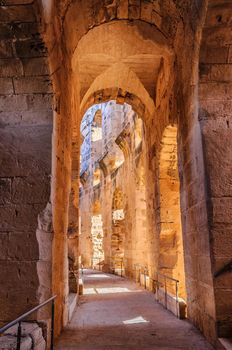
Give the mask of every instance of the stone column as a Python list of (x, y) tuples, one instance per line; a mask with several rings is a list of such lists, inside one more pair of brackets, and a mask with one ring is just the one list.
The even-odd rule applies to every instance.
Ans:
[(218, 336), (223, 337), (231, 336), (232, 330), (232, 252), (232, 184), (231, 180), (232, 166), (232, 39), (231, 35), (232, 25), (230, 20), (231, 16), (231, 7), (230, 3), (219, 6), (216, 1), (214, 4), (209, 3), (205, 26), (203, 32), (200, 63), (200, 84), (199, 88), (200, 106), (199, 117), (203, 140), (204, 156), (207, 178), (207, 197), (208, 215), (210, 234), (210, 248), (212, 256), (212, 273), (214, 277), (214, 289), (216, 312), (216, 324)]

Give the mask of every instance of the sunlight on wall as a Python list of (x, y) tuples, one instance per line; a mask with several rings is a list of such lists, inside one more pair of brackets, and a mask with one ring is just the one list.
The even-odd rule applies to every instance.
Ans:
[(91, 236), (92, 236), (93, 256), (93, 265), (95, 265), (99, 263), (100, 261), (104, 260), (103, 241), (103, 229), (102, 224), (103, 226), (102, 219), (102, 215), (100, 214), (98, 215), (92, 216)]
[(118, 210), (114, 210), (112, 214), (113, 216), (113, 221), (119, 221), (124, 219), (125, 217), (124, 210), (122, 209), (116, 209)]

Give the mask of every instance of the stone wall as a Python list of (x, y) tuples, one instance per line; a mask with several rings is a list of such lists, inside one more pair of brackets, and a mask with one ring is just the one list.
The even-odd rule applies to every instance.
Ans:
[[(232, 102), (231, 83), (232, 61), (231, 57), (232, 47), (231, 24), (232, 9), (231, 3), (227, 2), (222, 4), (218, 1), (210, 1), (203, 33), (200, 56), (200, 81), (199, 90), (200, 106), (199, 117), (202, 133), (204, 149), (204, 154), (207, 177), (207, 193), (210, 237), (212, 261), (212, 272), (214, 275), (230, 263), (231, 263), (232, 231), (232, 220), (231, 215), (232, 201), (231, 197), (232, 193), (232, 186), (230, 178), (232, 167), (232, 128), (231, 130), (232, 116), (231, 110)], [(219, 336), (230, 336), (232, 331), (232, 275), (226, 271), (214, 278), (214, 293), (215, 297), (217, 329)]]
[[(0, 266), (1, 271), (0, 306), (0, 324), (11, 320), (39, 303), (51, 295), (51, 251), (52, 227), (50, 197), (52, 113), (51, 105), (52, 91), (46, 58), (46, 50), (39, 33), (39, 18), (37, 18), (38, 10), (32, 2), (6, 1), (3, 7), (1, 3), (0, 28), (0, 172)], [(46, 319), (47, 315), (43, 312), (40, 317)]]

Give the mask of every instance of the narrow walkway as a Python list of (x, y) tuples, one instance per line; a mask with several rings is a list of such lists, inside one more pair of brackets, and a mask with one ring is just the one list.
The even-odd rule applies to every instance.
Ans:
[(76, 310), (71, 321), (58, 340), (55, 349), (58, 350), (114, 350), (118, 349), (129, 350), (169, 350), (173, 349), (177, 350), (211, 350), (213, 349), (205, 340), (202, 336), (189, 322), (178, 319), (156, 302), (153, 294), (140, 288), (134, 283), (116, 276), (90, 270), (85, 270), (84, 277), (84, 295), (80, 301), (80, 305)]

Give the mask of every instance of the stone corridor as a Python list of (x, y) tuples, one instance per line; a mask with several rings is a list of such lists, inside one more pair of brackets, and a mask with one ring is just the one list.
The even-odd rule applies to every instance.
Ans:
[(186, 350), (208, 350), (213, 349), (206, 341), (200, 333), (187, 321), (179, 320), (155, 301), (153, 294), (141, 288), (133, 282), (117, 276), (93, 270), (84, 270), (84, 293), (74, 314), (71, 321), (65, 329), (58, 340), (55, 349), (58, 350), (111, 350), (122, 349), (127, 350), (131, 349), (135, 350), (139, 349), (154, 350), (169, 350), (173, 349)]
[[(22, 343), (29, 339), (27, 350), (48, 350), (53, 335), (59, 349), (105, 349), (123, 348), (208, 350), (207, 340), (216, 350), (231, 349), (232, 323), (232, 35), (232, 0), (0, 0), (0, 342), (10, 341), (4, 350), (10, 350), (17, 339), (15, 329), (11, 330), (12, 323), (20, 330), (18, 318), (54, 297), (55, 317), (50, 306), (41, 308), (23, 321), (37, 323), (29, 329), (23, 323)], [(178, 320), (155, 302), (154, 295), (130, 282), (145, 275), (150, 281), (160, 277), (172, 281), (166, 291), (166, 306), (176, 293), (187, 304), (188, 322)], [(79, 282), (79, 268), (91, 269), (101, 266), (102, 274), (85, 270), (84, 283), (86, 294), (79, 298), (82, 286)], [(42, 344), (38, 349), (31, 334), (34, 326)], [(128, 280), (104, 274), (120, 271)], [(74, 309), (74, 316), (70, 324), (70, 314)]]

